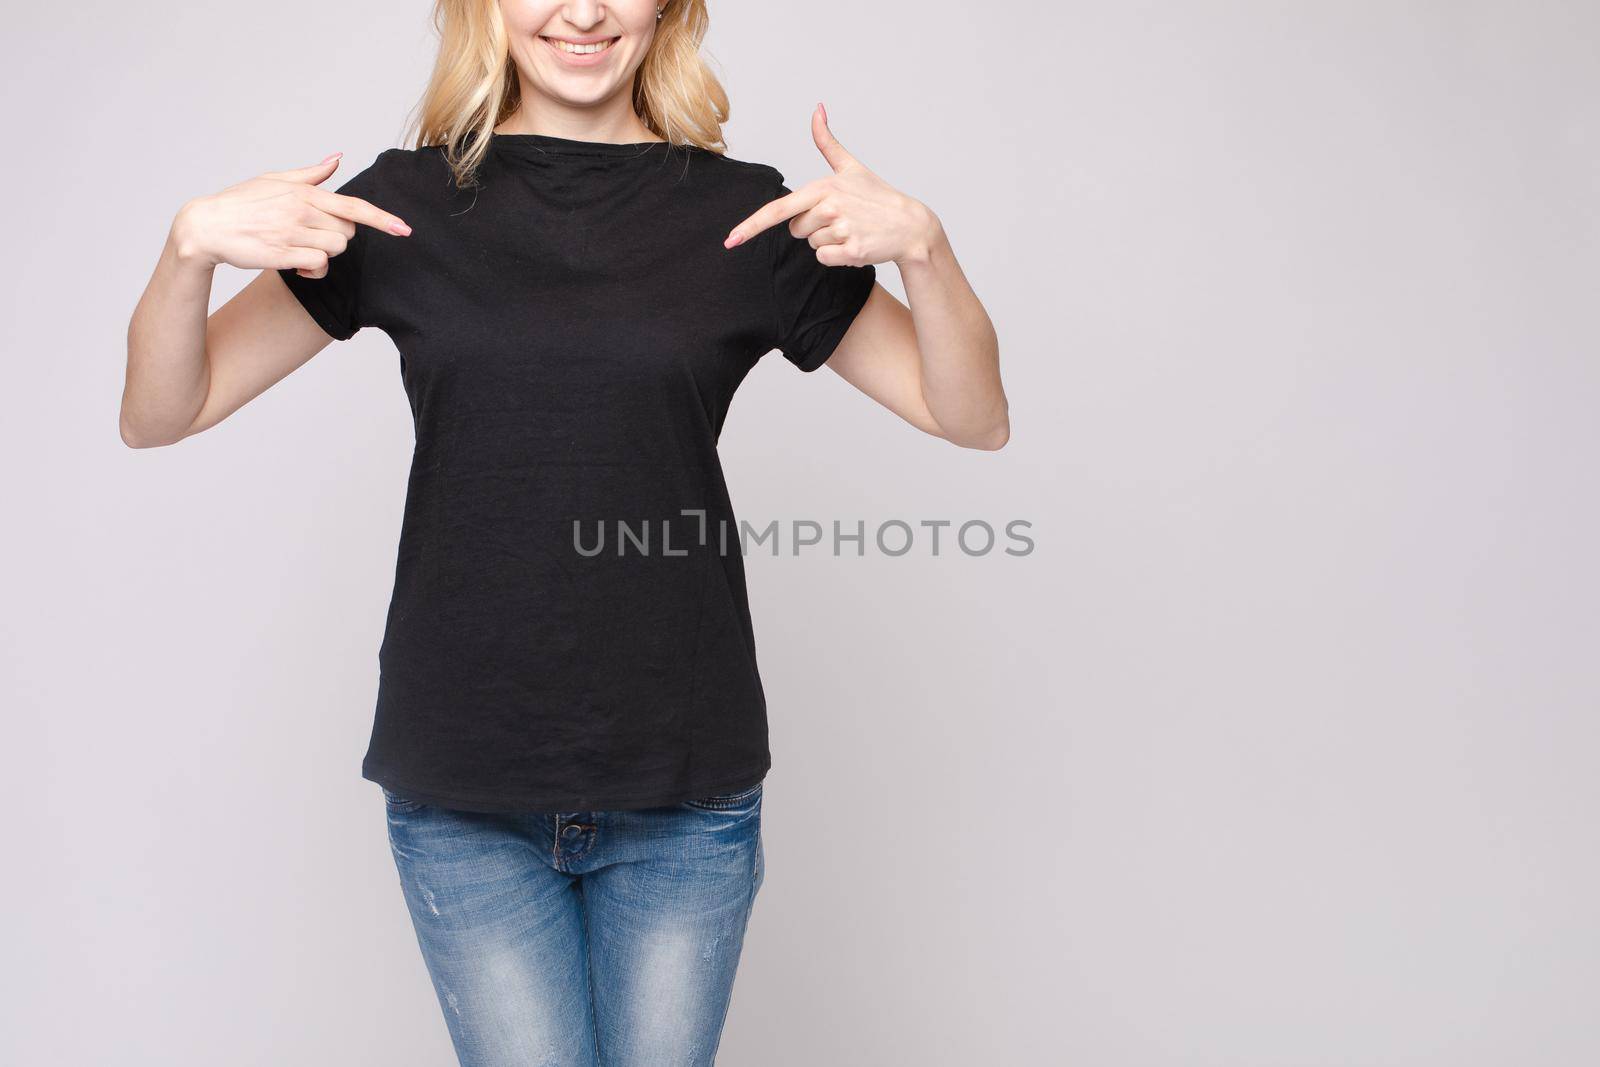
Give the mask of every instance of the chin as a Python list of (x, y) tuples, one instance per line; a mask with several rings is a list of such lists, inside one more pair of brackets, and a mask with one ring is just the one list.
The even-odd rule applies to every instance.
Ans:
[(603, 86), (590, 83), (572, 84), (572, 79), (557, 77), (547, 78), (538, 88), (553, 101), (574, 107), (585, 107), (599, 104), (610, 96), (612, 87), (608, 84)]

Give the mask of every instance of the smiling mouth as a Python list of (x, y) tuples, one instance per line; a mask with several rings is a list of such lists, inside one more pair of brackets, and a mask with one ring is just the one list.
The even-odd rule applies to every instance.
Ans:
[(541, 35), (540, 39), (551, 45), (554, 49), (567, 55), (583, 56), (600, 54), (608, 50), (621, 37), (612, 37), (593, 43), (577, 44), (564, 40)]

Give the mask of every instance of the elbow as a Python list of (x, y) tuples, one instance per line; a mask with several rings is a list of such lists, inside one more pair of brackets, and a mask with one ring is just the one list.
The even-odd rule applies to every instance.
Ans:
[(127, 412), (119, 414), (119, 434), (124, 445), (131, 449), (145, 449), (170, 445), (182, 439), (182, 435), (175, 437), (164, 437), (149, 435), (142, 432), (128, 419)]
[(967, 436), (956, 437), (952, 436), (948, 437), (956, 446), (968, 449), (986, 451), (998, 451), (1006, 445), (1009, 439), (1009, 417), (1002, 417), (998, 422), (982, 432)]
[(1004, 419), (981, 441), (972, 447), (987, 451), (997, 451), (1003, 448), (1009, 440), (1009, 419)]
[(149, 442), (140, 436), (137, 430), (130, 424), (126, 412), (122, 412), (119, 416), (119, 434), (124, 445), (132, 449), (137, 449), (149, 447)]

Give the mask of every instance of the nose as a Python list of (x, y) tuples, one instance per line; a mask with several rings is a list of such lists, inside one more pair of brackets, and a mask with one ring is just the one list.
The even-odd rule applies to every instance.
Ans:
[(578, 29), (586, 31), (599, 23), (604, 17), (603, 5), (595, 0), (574, 0), (565, 5), (564, 18)]

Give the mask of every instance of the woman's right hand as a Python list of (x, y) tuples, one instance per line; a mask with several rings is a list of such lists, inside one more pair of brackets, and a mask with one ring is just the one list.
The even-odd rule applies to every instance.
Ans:
[(362, 199), (318, 187), (335, 172), (342, 153), (335, 153), (315, 165), (287, 171), (269, 172), (184, 204), (173, 223), (172, 234), (179, 259), (209, 269), (223, 262), (242, 269), (294, 269), (302, 276), (316, 278), (326, 275), (329, 258), (343, 252), (359, 223), (405, 237), (412, 231), (402, 219)]

